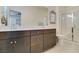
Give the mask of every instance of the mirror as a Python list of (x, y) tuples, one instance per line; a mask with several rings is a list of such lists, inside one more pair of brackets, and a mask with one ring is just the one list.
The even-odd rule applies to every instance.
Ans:
[(50, 24), (56, 24), (56, 12), (52, 11), (51, 12), (50, 10), (49, 15)]

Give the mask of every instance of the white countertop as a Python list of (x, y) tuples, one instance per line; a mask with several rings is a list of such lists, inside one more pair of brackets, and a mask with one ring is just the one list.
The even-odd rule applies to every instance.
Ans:
[(13, 31), (18, 31), (31, 30), (36, 30), (49, 29), (57, 29), (55, 27), (49, 26), (35, 26), (33, 27), (19, 27), (15, 29), (12, 29), (9, 27), (0, 28), (0, 32)]

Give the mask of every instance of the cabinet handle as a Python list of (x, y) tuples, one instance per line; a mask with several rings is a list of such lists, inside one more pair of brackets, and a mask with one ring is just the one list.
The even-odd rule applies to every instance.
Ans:
[(13, 44), (12, 40), (10, 43), (11, 44)]
[(10, 44), (15, 44), (16, 42), (15, 40), (14, 42), (12, 41), (11, 40)]
[(13, 42), (16, 43), (16, 41)]

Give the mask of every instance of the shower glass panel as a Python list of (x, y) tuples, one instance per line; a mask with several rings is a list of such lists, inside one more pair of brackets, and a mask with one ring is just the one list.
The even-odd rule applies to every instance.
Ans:
[(75, 11), (77, 12), (73, 12), (73, 20), (74, 28), (73, 26), (74, 30), (73, 33), (74, 37), (74, 39), (73, 37), (74, 41), (79, 42), (79, 11)]
[(72, 28), (72, 13), (62, 13), (60, 17), (61, 21), (61, 33), (64, 37), (65, 39), (72, 40), (72, 30), (71, 32)]

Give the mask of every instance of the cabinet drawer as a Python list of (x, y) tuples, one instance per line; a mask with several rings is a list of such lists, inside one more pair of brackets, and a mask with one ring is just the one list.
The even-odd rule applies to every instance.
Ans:
[(10, 32), (10, 38), (15, 38), (27, 36), (30, 36), (30, 32), (28, 31), (29, 32), (25, 31), (14, 31), (16, 32), (12, 31), (14, 32)]
[(8, 39), (9, 37), (9, 32), (0, 32), (0, 39)]
[(36, 31), (31, 31), (31, 35), (34, 35), (43, 34), (43, 29), (42, 31), (40, 30), (34, 30)]
[(44, 34), (52, 33), (56, 33), (56, 29), (51, 29), (47, 30), (44, 30)]

